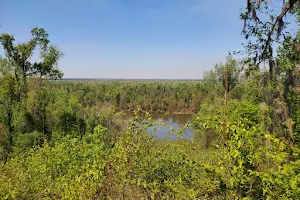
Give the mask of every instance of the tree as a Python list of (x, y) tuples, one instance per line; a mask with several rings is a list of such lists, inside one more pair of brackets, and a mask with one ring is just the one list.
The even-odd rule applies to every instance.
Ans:
[[(300, 108), (299, 104), (300, 98), (299, 90), (300, 86), (300, 53), (290, 44), (300, 43), (300, 31), (298, 31), (297, 35), (293, 37), (294, 36), (289, 36), (284, 39), (283, 45), (279, 47), (277, 51), (278, 53), (278, 58), (280, 66), (279, 70), (281, 75), (280, 77), (282, 82), (284, 86), (283, 91), (283, 97), (285, 105), (284, 115), (287, 120), (286, 125), (293, 139), (294, 137), (293, 128), (295, 131), (295, 133), (299, 132), (299, 124), (300, 120), (299, 116)], [(300, 135), (296, 136), (296, 142), (300, 142)]]
[(13, 124), (13, 116), (16, 99), (16, 83), (14, 77), (10, 74), (7, 75), (0, 79), (0, 86), (1, 84), (0, 91), (0, 106), (4, 106), (5, 116), (6, 114), (4, 124), (7, 128), (9, 133), (8, 136), (9, 146), (6, 148), (10, 151), (12, 150), (13, 138), (13, 129), (14, 131)]
[(227, 94), (237, 85), (239, 80), (240, 70), (238, 66), (238, 62), (230, 56), (228, 57), (227, 58), (225, 64), (221, 63), (215, 65), (214, 74), (213, 76), (215, 76), (214, 79), (222, 84), (223, 87)]
[[(247, 6), (245, 12), (241, 13), (240, 17), (244, 22), (244, 27), (242, 32), (248, 41), (249, 42), (245, 45), (247, 53), (250, 55), (252, 65), (257, 66), (262, 62), (266, 60), (270, 62), (270, 71), (272, 71), (272, 62), (269, 60), (273, 58), (273, 44), (276, 43), (281, 42), (287, 32), (283, 31), (286, 30), (288, 23), (284, 21), (284, 18), (290, 13), (298, 16), (299, 20), (299, 12), (300, 0), (283, 0), (283, 4), (281, 9), (275, 10), (270, 7), (270, 1), (266, 0), (247, 0)], [(298, 43), (293, 43), (292, 46), (297, 49), (298, 52), (300, 52), (300, 47)]]
[[(22, 91), (22, 89), (26, 91), (27, 90), (26, 79), (28, 77), (34, 76), (38, 76), (41, 78), (60, 78), (63, 76), (62, 72), (55, 67), (57, 64), (58, 60), (62, 57), (62, 53), (53, 45), (49, 45), (48, 35), (43, 28), (33, 28), (31, 32), (32, 38), (27, 42), (22, 43), (15, 45), (14, 42), (14, 36), (9, 34), (2, 34), (0, 37), (0, 41), (2, 45), (5, 52), (8, 63), (10, 67), (10, 71), (14, 74), (16, 81), (19, 87), (18, 96), (19, 101)], [(40, 50), (40, 58), (43, 60), (39, 62), (31, 62), (31, 58), (35, 51), (39, 46)]]
[(225, 92), (224, 99), (224, 109), (223, 116), (224, 114), (223, 129), (223, 134), (221, 138), (221, 143), (227, 137), (226, 134), (227, 113), (227, 109), (228, 97), (231, 90), (237, 85), (239, 81), (240, 71), (237, 60), (233, 59), (233, 57), (232, 56), (228, 56), (226, 61), (225, 64), (221, 63), (215, 65), (215, 69), (210, 71), (210, 73), (207, 73), (204, 78), (210, 82), (212, 81), (215, 83), (222, 85)]
[[(56, 67), (62, 55), (61, 51), (53, 45), (50, 45), (50, 41), (48, 39), (48, 35), (44, 29), (40, 28), (33, 28), (31, 32), (32, 37), (29, 41), (18, 44), (14, 44), (15, 36), (5, 33), (0, 36), (0, 41), (4, 50), (6, 58), (0, 60), (1, 79), (0, 77), (1, 84), (0, 91), (0, 105), (4, 106), (7, 114), (6, 126), (8, 127), (9, 136), (9, 149), (11, 150), (13, 143), (13, 130), (14, 132), (13, 121), (14, 111), (17, 109), (26, 110), (25, 104), (27, 97), (28, 90), (27, 81), (28, 78), (40, 78), (38, 79), (47, 78), (61, 78), (64, 74)], [(31, 57), (37, 50), (40, 54), (40, 61), (32, 62)]]
[[(258, 69), (262, 63), (266, 64), (269, 68), (267, 73), (261, 73), (261, 85), (262, 91), (266, 105), (270, 108), (270, 112), (268, 114), (271, 121), (267, 128), (271, 134), (274, 132), (275, 127), (281, 123), (278, 115), (275, 111), (282, 102), (289, 107), (289, 102), (286, 94), (281, 99), (281, 85), (285, 84), (285, 93), (287, 92), (291, 82), (291, 76), (289, 75), (290, 78), (284, 78), (283, 82), (278, 80), (282, 74), (292, 74), (290, 70), (284, 71), (282, 67), (282, 58), (277, 59), (274, 55), (274, 44), (282, 45), (289, 51), (294, 51), (297, 55), (300, 51), (299, 41), (289, 39), (291, 34), (288, 31), (287, 26), (289, 22), (285, 21), (285, 17), (291, 14), (296, 17), (296, 23), (299, 23), (300, 12), (299, 8), (300, 4), (300, 0), (284, 0), (281, 9), (273, 9), (270, 2), (266, 0), (247, 0), (246, 12), (241, 13), (241, 19), (244, 20), (244, 27), (242, 32), (247, 40), (248, 41), (245, 45), (245, 50), (249, 57), (248, 62), (250, 66), (249, 70)], [(291, 129), (290, 114), (284, 114), (284, 121), (288, 124), (290, 135), (293, 135), (293, 130)], [(281, 111), (285, 112), (285, 108)], [(281, 103), (274, 103), (277, 101)]]

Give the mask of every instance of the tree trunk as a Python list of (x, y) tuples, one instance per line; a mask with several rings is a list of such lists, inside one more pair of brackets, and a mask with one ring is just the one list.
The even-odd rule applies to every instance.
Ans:
[(223, 135), (221, 140), (223, 140), (220, 142), (225, 144), (225, 142), (228, 138), (226, 134), (228, 133), (226, 133), (227, 127), (227, 105), (229, 89), (228, 76), (228, 70), (226, 70), (225, 75), (225, 88), (224, 105), (224, 120), (222, 129)]
[(293, 86), (293, 80), (292, 71), (290, 70), (287, 71), (287, 76), (284, 82), (284, 94), (283, 96), (285, 104), (284, 107), (285, 105), (284, 111), (284, 115), (286, 123), (287, 128), (290, 135), (290, 137), (292, 141), (293, 144), (294, 142), (294, 138), (293, 127), (291, 115), (292, 111), (292, 107), (288, 97), (289, 97), (290, 89), (291, 86)]
[(12, 119), (13, 121), (12, 116), (13, 114), (11, 108), (9, 108), (7, 112), (7, 122), (9, 133), (8, 137), (9, 141), (8, 150), (10, 152), (12, 152), (13, 142), (13, 130)]

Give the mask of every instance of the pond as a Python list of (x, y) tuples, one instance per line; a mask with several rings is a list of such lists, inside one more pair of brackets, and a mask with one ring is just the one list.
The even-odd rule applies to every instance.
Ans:
[[(160, 114), (152, 114), (151, 116), (153, 120), (157, 121), (157, 122), (161, 121), (164, 122), (174, 130), (178, 130), (186, 124), (191, 123), (192, 117), (192, 115), (178, 114), (170, 114), (164, 115)], [(174, 134), (169, 127), (161, 125), (157, 125), (148, 128), (148, 133), (152, 135), (157, 140), (175, 140), (180, 139), (176, 136), (175, 132)], [(191, 126), (187, 128), (184, 128), (183, 132), (180, 136), (184, 139), (188, 139), (189, 140), (193, 138), (193, 131)], [(132, 117), (130, 114), (125, 117), (128, 119)]]

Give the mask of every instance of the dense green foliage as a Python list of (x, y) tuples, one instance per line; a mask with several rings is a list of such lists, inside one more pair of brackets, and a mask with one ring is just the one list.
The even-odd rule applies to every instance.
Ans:
[[(13, 35), (1, 34), (0, 41), (6, 54), (0, 60), (0, 199), (205, 199), (299, 199), (300, 195), (300, 71), (300, 56), (297, 46), (300, 40), (299, 32), (275, 39), (274, 30), (279, 29), (276, 36), (281, 36), (282, 29), (286, 27), (279, 21), (283, 19), (269, 13), (268, 1), (260, 1), (248, 0), (247, 12), (240, 15), (246, 22), (244, 34), (252, 39), (257, 39), (255, 44), (246, 46), (248, 57), (241, 62), (229, 56), (225, 63), (219, 63), (199, 81), (93, 80), (53, 80), (62, 77), (62, 73), (56, 66), (63, 53), (51, 44), (44, 29), (34, 28), (32, 32), (32, 39), (25, 43), (15, 44)], [(193, 139), (185, 140), (181, 138), (182, 131), (187, 125), (170, 132), (178, 136), (179, 140), (156, 140), (148, 132), (148, 128), (159, 124), (150, 116), (157, 113), (170, 114), (192, 114)], [(300, 12), (295, 0), (290, 0), (282, 10), (289, 11), (297, 17), (298, 24)], [(268, 13), (270, 21), (265, 27), (255, 13)], [(40, 54), (40, 62), (32, 62), (30, 58), (37, 49)], [(269, 70), (262, 70), (258, 67), (261, 61), (268, 61)], [(280, 42), (277, 51), (277, 56), (273, 56), (273, 42)], [(126, 113), (131, 113), (130, 118), (126, 118)]]
[(203, 99), (209, 92), (208, 88), (204, 87), (199, 81), (159, 81), (136, 80), (137, 81), (124, 80), (100, 81), (74, 81), (71, 80), (67, 81), (59, 81), (47, 88), (47, 91), (53, 90), (54, 94), (58, 88), (64, 92), (68, 91), (68, 95), (70, 94), (75, 96), (79, 99), (81, 104), (85, 106), (90, 106), (107, 102), (114, 106), (115, 109), (121, 111), (127, 111), (131, 112), (138, 107), (142, 108), (142, 109), (151, 113), (172, 113), (193, 114), (197, 112), (199, 108), (199, 105)]

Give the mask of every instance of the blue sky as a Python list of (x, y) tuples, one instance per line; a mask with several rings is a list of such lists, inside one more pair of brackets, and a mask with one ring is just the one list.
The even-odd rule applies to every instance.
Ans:
[(17, 41), (25, 41), (30, 38), (30, 30), (34, 27), (44, 27), (49, 34), (50, 40), (62, 50), (65, 55), (60, 62), (59, 66), (65, 74), (65, 78), (145, 78), (198, 79), (202, 77), (203, 72), (212, 68), (216, 62), (224, 61), (229, 51), (242, 49), (241, 43), (243, 39), (241, 32), (243, 24), (239, 17), (240, 9), (244, 7), (246, 1), (242, 0), (126, 0), (53, 0), (49, 1), (37, 0), (0, 0), (0, 32), (13, 33)]

